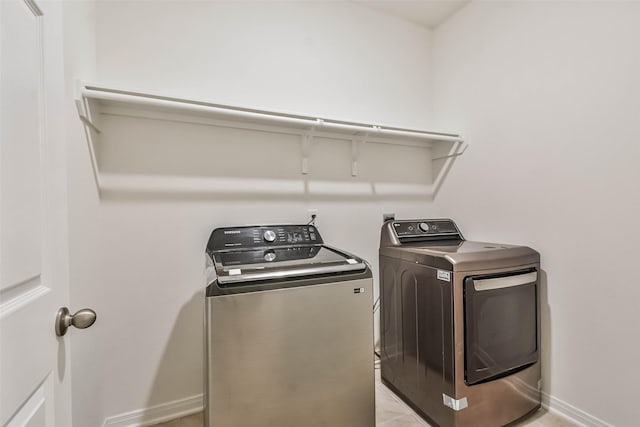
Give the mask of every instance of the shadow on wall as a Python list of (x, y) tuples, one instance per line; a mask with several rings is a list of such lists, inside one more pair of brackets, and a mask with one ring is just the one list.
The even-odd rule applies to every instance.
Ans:
[[(542, 381), (543, 391), (548, 394), (551, 394), (552, 382), (552, 375), (551, 356), (552, 350), (551, 345), (552, 341), (551, 336), (551, 313), (548, 301), (548, 279), (546, 271), (541, 269), (539, 273), (540, 297), (539, 296), (541, 323), (541, 356)], [(545, 399), (543, 396), (543, 404)]]
[[(360, 145), (355, 154), (349, 142), (317, 136), (308, 148), (303, 149), (300, 136), (216, 126), (197, 123), (113, 114), (101, 114), (100, 121), (101, 132), (99, 138), (95, 138), (94, 147), (101, 184), (101, 195), (116, 199), (211, 199), (236, 199), (243, 198), (260, 199), (277, 197), (283, 199), (373, 199), (434, 197), (434, 176), (445, 170), (445, 160), (431, 160), (446, 153), (454, 144), (443, 142), (432, 148), (428, 144), (394, 145), (369, 142)], [(308, 159), (308, 174), (302, 174), (303, 154), (306, 149)]]
[(203, 365), (204, 353), (203, 342), (204, 290), (193, 295), (181, 308), (176, 318), (171, 332), (167, 341), (153, 380), (145, 407), (151, 410), (148, 416), (159, 421), (158, 417), (162, 418), (163, 413), (154, 413), (153, 408), (171, 403), (170, 414), (171, 418), (187, 415), (202, 410), (202, 395), (189, 396), (193, 391), (193, 385), (199, 383), (202, 390), (204, 386), (203, 379)]

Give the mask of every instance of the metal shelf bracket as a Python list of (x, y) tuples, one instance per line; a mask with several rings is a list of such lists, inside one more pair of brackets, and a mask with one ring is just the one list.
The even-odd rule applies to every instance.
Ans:
[(79, 99), (75, 101), (76, 104), (76, 108), (78, 112), (78, 115), (81, 121), (86, 125), (92, 129), (97, 133), (101, 133), (100, 129), (93, 123), (91, 121), (87, 116), (83, 103), (84, 102), (80, 99)]
[(441, 156), (432, 158), (432, 161), (441, 160), (460, 156), (461, 155), (467, 150), (468, 146), (468, 145), (465, 141), (461, 150), (449, 155)]
[(366, 144), (369, 134), (365, 133), (361, 138), (355, 138), (351, 140), (351, 177), (357, 177), (358, 173), (358, 165), (359, 149), (361, 144)]

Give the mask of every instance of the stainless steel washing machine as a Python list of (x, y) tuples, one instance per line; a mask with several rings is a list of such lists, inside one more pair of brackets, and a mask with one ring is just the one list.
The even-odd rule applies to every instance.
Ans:
[(325, 245), (317, 229), (312, 225), (280, 225), (219, 228), (212, 232), (207, 246), (209, 279), (206, 291), (206, 346), (205, 427), (311, 427), (316, 426), (375, 427), (375, 415), (372, 296), (372, 274), (366, 262), (357, 256)]
[(539, 408), (541, 393), (539, 291), (539, 254), (529, 247), (466, 241), (452, 220), (391, 220), (384, 223), (381, 234), (380, 253), (381, 315), (381, 377), (383, 382), (432, 424), (444, 427), (498, 427), (514, 422)]

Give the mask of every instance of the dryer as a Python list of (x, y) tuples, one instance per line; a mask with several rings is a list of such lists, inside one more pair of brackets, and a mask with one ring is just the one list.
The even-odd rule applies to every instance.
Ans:
[(540, 261), (538, 252), (528, 247), (465, 240), (455, 223), (449, 219), (431, 220), (389, 220), (382, 225), (380, 245), (381, 345), (381, 378), (383, 382), (432, 424), (444, 427), (498, 427), (514, 422), (539, 408), (541, 395), (539, 284)]

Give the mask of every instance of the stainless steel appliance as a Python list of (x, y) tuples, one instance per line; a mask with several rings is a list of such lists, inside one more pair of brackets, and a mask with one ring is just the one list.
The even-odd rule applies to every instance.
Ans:
[(540, 408), (541, 382), (538, 289), (539, 254), (529, 247), (466, 241), (452, 220), (391, 220), (384, 223), (381, 234), (380, 251), (381, 301), (381, 380), (432, 424), (444, 427), (493, 427), (506, 425)]
[(287, 427), (314, 426), (375, 427), (375, 409), (373, 359), (372, 274), (365, 261), (351, 254), (325, 245), (317, 229), (312, 225), (281, 225), (219, 228), (212, 232), (207, 247), (210, 279), (206, 291), (206, 350), (205, 427)]

